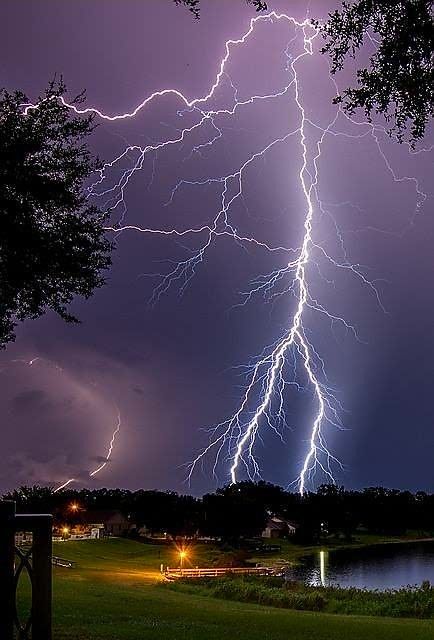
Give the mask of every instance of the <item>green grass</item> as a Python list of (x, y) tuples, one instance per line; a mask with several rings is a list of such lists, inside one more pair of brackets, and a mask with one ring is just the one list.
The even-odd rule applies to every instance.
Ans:
[[(144, 545), (130, 541), (113, 539), (108, 541), (84, 541), (55, 544), (54, 554), (73, 560), (78, 564), (74, 569), (56, 568), (54, 572), (54, 640), (349, 640), (433, 640), (434, 626), (431, 621), (347, 616), (291, 611), (264, 606), (220, 600), (203, 594), (185, 593), (162, 588), (158, 575), (159, 563), (174, 565), (177, 556), (170, 548)], [(204, 546), (194, 548), (193, 564), (207, 564), (218, 553), (212, 547)]]

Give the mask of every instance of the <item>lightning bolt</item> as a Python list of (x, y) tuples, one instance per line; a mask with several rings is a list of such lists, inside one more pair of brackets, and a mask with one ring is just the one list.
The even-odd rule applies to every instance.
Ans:
[[(327, 126), (316, 123), (304, 103), (301, 78), (303, 61), (319, 54), (314, 44), (320, 33), (307, 18), (301, 22), (286, 14), (274, 12), (252, 18), (246, 31), (240, 38), (227, 40), (213, 85), (204, 96), (189, 98), (177, 89), (167, 88), (152, 93), (131, 111), (112, 115), (94, 107), (81, 108), (61, 98), (64, 104), (78, 114), (92, 114), (109, 123), (133, 119), (153, 102), (170, 95), (182, 106), (175, 112), (179, 119), (189, 119), (189, 124), (177, 130), (176, 135), (144, 145), (128, 145), (112, 160), (103, 166), (88, 190), (88, 197), (101, 200), (119, 218), (106, 229), (117, 236), (126, 233), (197, 239), (198, 247), (189, 250), (185, 260), (172, 262), (168, 272), (148, 275), (159, 278), (150, 300), (153, 305), (175, 285), (182, 296), (214, 242), (229, 238), (242, 248), (248, 247), (285, 257), (285, 264), (269, 273), (260, 275), (252, 281), (240, 304), (245, 305), (258, 295), (270, 303), (283, 296), (292, 296), (295, 301), (294, 309), (280, 338), (266, 348), (243, 369), (247, 380), (238, 408), (229, 418), (209, 429), (209, 443), (189, 464), (188, 480), (209, 455), (214, 455), (213, 471), (214, 475), (223, 454), (228, 465), (230, 481), (234, 484), (245, 472), (250, 479), (260, 478), (260, 467), (255, 455), (255, 445), (263, 428), (269, 428), (283, 441), (283, 431), (288, 425), (285, 410), (288, 390), (302, 388), (301, 377), (311, 391), (314, 409), (305, 455), (295, 482), (301, 495), (318, 470), (331, 482), (335, 482), (334, 467), (343, 467), (327, 446), (326, 426), (342, 429), (342, 406), (327, 377), (325, 363), (315, 347), (306, 325), (307, 315), (314, 312), (332, 324), (339, 323), (359, 340), (355, 326), (324, 306), (311, 291), (312, 270), (326, 283), (335, 285), (323, 273), (321, 263), (350, 274), (370, 290), (378, 304), (384, 310), (375, 282), (368, 279), (364, 265), (350, 263), (342, 234), (331, 211), (336, 206), (355, 206), (350, 203), (326, 203), (321, 200), (318, 187), (320, 161), (324, 141), (330, 137), (345, 137), (356, 141), (370, 136), (394, 183), (408, 182), (414, 186), (417, 201), (414, 214), (418, 214), (427, 197), (416, 178), (397, 175), (382, 146), (381, 139), (387, 132), (380, 125), (355, 120), (338, 107)], [(298, 125), (250, 154), (233, 172), (201, 179), (181, 180), (174, 186), (165, 205), (173, 205), (179, 191), (186, 188), (212, 187), (219, 190), (219, 204), (214, 217), (207, 223), (188, 228), (155, 228), (126, 223), (125, 193), (133, 177), (142, 170), (146, 156), (154, 158), (150, 185), (154, 179), (157, 154), (184, 144), (200, 132), (206, 135), (205, 141), (192, 146), (190, 157), (214, 146), (223, 136), (221, 121), (256, 103), (285, 99), (293, 101), (298, 117)], [(233, 224), (231, 214), (235, 204), (243, 200), (246, 173), (260, 160), (292, 139), (298, 140), (299, 150), (298, 180), (304, 203), (302, 234), (299, 246), (276, 245), (243, 233)], [(291, 36), (283, 53), (288, 81), (273, 93), (256, 94), (242, 100), (227, 68), (234, 50), (246, 44), (260, 25), (286, 23)], [(341, 257), (335, 258), (317, 237), (315, 224), (319, 215), (329, 218), (336, 237)], [(219, 88), (229, 88), (232, 94), (231, 104), (219, 109), (211, 107)], [(97, 474), (109, 461), (120, 423), (120, 417), (109, 447), (106, 462), (89, 474)], [(340, 122), (348, 124), (355, 132), (339, 130)], [(39, 106), (26, 104), (25, 112)], [(120, 179), (110, 179), (119, 170)], [(329, 76), (338, 94), (334, 77)], [(59, 490), (74, 480), (70, 478)], [(296, 55), (291, 52), (299, 47)]]
[[(94, 469), (88, 472), (89, 478), (92, 478), (105, 468), (109, 462), (110, 462), (118, 435), (121, 429), (121, 415), (119, 409), (117, 409), (117, 421), (109, 442), (105, 459)], [(18, 358), (11, 361), (14, 363), (19, 363), (31, 367), (46, 361), (38, 355), (28, 360), (24, 358)], [(78, 480), (75, 478), (70, 478), (58, 486), (54, 490), (55, 493), (65, 488)], [(47, 363), (53, 367), (60, 372), (65, 371), (57, 364), (49, 362)]]
[[(230, 470), (232, 484), (237, 481), (240, 466), (243, 464), (252, 478), (259, 475), (259, 468), (253, 454), (254, 445), (262, 420), (272, 426), (273, 418), (270, 412), (273, 396), (277, 395), (279, 399), (279, 412), (281, 416), (284, 400), (283, 394), (286, 383), (283, 373), (289, 352), (294, 348), (301, 359), (314, 393), (317, 409), (312, 428), (308, 451), (298, 481), (300, 494), (304, 492), (307, 476), (318, 464), (330, 480), (334, 481), (330, 463), (334, 458), (327, 448), (321, 430), (328, 408), (337, 419), (333, 398), (326, 386), (321, 383), (316, 373), (312, 360), (316, 353), (306, 336), (303, 326), (303, 314), (312, 299), (309, 293), (306, 270), (312, 247), (312, 226), (314, 209), (313, 194), (318, 179), (317, 162), (323, 137), (317, 144), (317, 151), (313, 161), (314, 170), (313, 179), (309, 171), (308, 146), (306, 135), (306, 115), (300, 93), (297, 66), (302, 59), (313, 54), (312, 42), (318, 34), (307, 20), (302, 23), (295, 23), (303, 32), (303, 52), (289, 62), (294, 88), (294, 97), (300, 116), (300, 125), (296, 132), (300, 135), (301, 156), (302, 160), (299, 175), (299, 179), (306, 205), (302, 245), (295, 260), (289, 262), (284, 271), (295, 273), (295, 280), (290, 287), (296, 288), (297, 305), (288, 330), (274, 348), (254, 365), (250, 381), (239, 409), (227, 422), (222, 425), (226, 429), (191, 463), (190, 474), (204, 454), (217, 444), (220, 452), (227, 439), (231, 442), (236, 440)], [(262, 389), (260, 395), (260, 400), (250, 420), (243, 422), (243, 416), (256, 386), (262, 379)], [(282, 278), (282, 270), (263, 280), (262, 284), (271, 289), (277, 278)], [(249, 470), (249, 466), (244, 457), (246, 451), (253, 468), (253, 475)], [(319, 452), (325, 453), (327, 461), (326, 466), (320, 461)]]
[[(107, 453), (104, 460), (98, 467), (93, 470), (89, 472), (89, 477), (92, 478), (105, 468), (110, 461), (113, 451), (116, 439), (120, 431), (121, 427), (121, 416), (119, 410), (118, 413), (117, 422), (113, 432), (108, 446)], [(76, 478), (71, 478), (66, 481), (54, 489), (54, 493), (55, 493), (65, 488), (74, 482), (76, 482)]]

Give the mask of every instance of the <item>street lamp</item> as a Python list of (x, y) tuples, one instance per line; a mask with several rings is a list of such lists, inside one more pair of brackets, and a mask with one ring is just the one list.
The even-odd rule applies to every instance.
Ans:
[(180, 565), (181, 571), (183, 568), (183, 562), (184, 560), (187, 556), (187, 552), (184, 550), (180, 550), (179, 555), (180, 561)]
[(66, 539), (69, 533), (69, 528), (65, 526), (62, 529), (63, 539)]

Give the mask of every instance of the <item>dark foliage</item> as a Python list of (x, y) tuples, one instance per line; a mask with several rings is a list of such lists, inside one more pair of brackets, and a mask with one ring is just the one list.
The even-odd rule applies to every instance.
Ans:
[(203, 497), (203, 521), (201, 527), (204, 534), (210, 536), (217, 536), (231, 543), (235, 546), (240, 538), (246, 538), (259, 535), (264, 529), (267, 517), (266, 508), (266, 500), (260, 499), (258, 494), (255, 490), (256, 485), (246, 482), (219, 489), (213, 494), (208, 494)]
[(351, 588), (327, 587), (311, 587), (297, 582), (286, 582), (283, 578), (273, 577), (234, 576), (217, 579), (213, 578), (200, 578), (194, 581), (186, 580), (164, 583), (164, 587), (178, 591), (197, 592), (224, 599), (254, 603), (275, 607), (300, 610), (356, 615), (419, 618), (434, 618), (434, 589), (429, 582), (424, 582), (421, 586), (382, 591)]
[(369, 68), (360, 69), (357, 73), (357, 87), (347, 89), (335, 99), (335, 103), (342, 103), (345, 110), (351, 114), (358, 108), (362, 108), (370, 119), (375, 112), (384, 115), (389, 124), (389, 132), (402, 142), (408, 129), (411, 143), (423, 137), (428, 121), (434, 116), (434, 35), (433, 0), (357, 0), (353, 2), (343, 2), (342, 9), (331, 14), (327, 23), (321, 27), (326, 43), (323, 51), (331, 56), (333, 74), (342, 69), (348, 56), (354, 57), (371, 35), (374, 39), (375, 52), (370, 58)]
[(85, 145), (85, 139), (93, 130), (92, 118), (73, 117), (70, 110), (60, 100), (65, 88), (63, 84), (53, 82), (39, 102), (39, 107), (25, 111), (24, 106), (28, 101), (25, 94), (0, 90), (0, 215), (1, 225), (0, 248), (0, 347), (15, 338), (14, 329), (18, 321), (41, 316), (49, 308), (69, 322), (77, 322), (76, 318), (67, 310), (67, 306), (77, 294), (86, 298), (105, 281), (100, 273), (109, 266), (111, 245), (104, 237), (104, 217), (99, 209), (88, 205), (83, 190), (83, 184), (98, 166)]
[(145, 526), (150, 532), (165, 532), (173, 536), (190, 536), (197, 533), (201, 517), (201, 506), (200, 501), (191, 496), (179, 495), (173, 492), (146, 491), (140, 490), (131, 495), (130, 508), (134, 515), (134, 519), (138, 526)]
[(402, 535), (409, 531), (430, 535), (434, 534), (434, 496), (423, 492), (413, 493), (382, 488), (368, 488), (361, 491), (348, 491), (341, 487), (322, 485), (316, 493), (307, 493), (304, 497), (268, 483), (243, 482), (220, 489), (199, 499), (171, 492), (114, 489), (82, 490), (67, 489), (56, 493), (45, 487), (23, 487), (3, 497), (16, 501), (19, 512), (53, 512), (61, 520), (65, 519), (70, 502), (78, 502), (85, 510), (120, 510), (140, 527), (144, 526), (152, 533), (167, 533), (173, 536), (190, 536), (199, 533), (206, 536), (217, 537), (234, 546), (260, 535), (264, 528), (269, 513), (288, 519), (297, 525), (297, 531), (294, 541), (302, 544), (320, 542), (324, 540), (350, 540), (357, 531), (386, 535)]
[[(185, 6), (192, 12), (196, 19), (199, 19), (200, 15), (200, 0), (173, 0), (177, 6), (181, 4)], [(246, 0), (247, 3), (253, 5), (257, 12), (267, 10), (267, 3), (262, 0)]]

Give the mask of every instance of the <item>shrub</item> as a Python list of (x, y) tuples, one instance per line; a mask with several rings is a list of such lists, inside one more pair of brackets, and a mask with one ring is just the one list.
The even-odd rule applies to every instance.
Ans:
[(207, 595), (228, 600), (253, 603), (274, 607), (310, 611), (326, 611), (332, 613), (400, 617), (434, 618), (434, 589), (427, 580), (419, 587), (411, 586), (397, 590), (375, 591), (353, 588), (345, 589), (337, 587), (310, 587), (296, 582), (285, 582), (284, 578), (274, 577), (240, 576), (227, 576), (220, 578), (206, 578), (193, 581), (184, 580), (170, 585), (171, 588), (192, 591), (200, 590)]

